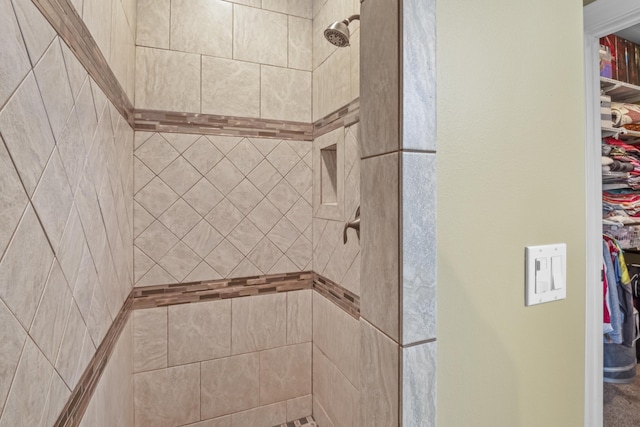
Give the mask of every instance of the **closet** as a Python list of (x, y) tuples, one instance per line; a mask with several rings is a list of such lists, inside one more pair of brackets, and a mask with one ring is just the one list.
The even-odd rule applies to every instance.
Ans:
[(621, 409), (640, 413), (640, 403), (625, 406), (621, 396), (631, 394), (640, 396), (640, 379), (636, 374), (637, 362), (640, 351), (636, 350), (639, 332), (638, 309), (640, 303), (640, 29), (632, 28), (600, 39), (600, 85), (602, 156), (602, 249), (603, 329), (604, 426), (622, 425), (612, 417), (630, 418), (631, 414), (620, 414)]

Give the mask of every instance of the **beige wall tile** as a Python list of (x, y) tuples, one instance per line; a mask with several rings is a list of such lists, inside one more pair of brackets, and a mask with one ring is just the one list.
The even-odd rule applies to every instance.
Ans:
[(179, 199), (159, 217), (159, 221), (161, 222), (179, 238), (183, 238), (186, 234), (202, 220), (202, 217), (182, 199)]
[(398, 426), (399, 394), (398, 384), (399, 380), (399, 348), (397, 344), (362, 318), (360, 322), (362, 336), (361, 357), (361, 365), (362, 371), (368, 373), (361, 376), (360, 415), (360, 425), (375, 425)]
[(186, 427), (232, 427), (231, 416), (226, 416), (199, 422), (183, 426)]
[(0, 420), (0, 426), (5, 427), (36, 425), (40, 423), (43, 412), (45, 408), (48, 391), (53, 372), (53, 367), (32, 340), (28, 338), (25, 345), (2, 416)]
[(29, 195), (32, 195), (52, 151), (55, 143), (48, 121), (46, 113), (34, 76), (30, 74), (22, 83), (0, 113), (0, 131), (18, 172)]
[(140, 248), (143, 252), (157, 262), (178, 242), (178, 239), (163, 225), (160, 222), (156, 221), (148, 227), (139, 237), (135, 239), (134, 244)]
[(312, 20), (293, 16), (288, 16), (289, 29), (288, 40), (288, 67), (301, 70), (312, 71)]
[(141, 47), (137, 47), (136, 52), (136, 74), (135, 99), (137, 108), (143, 108), (185, 112), (200, 112), (200, 55)]
[(163, 182), (160, 178), (156, 177), (140, 191), (136, 195), (136, 201), (150, 213), (157, 218), (177, 200), (179, 196), (168, 186)]
[(361, 264), (369, 266), (362, 271), (361, 281), (365, 284), (361, 289), (361, 313), (363, 317), (394, 339), (398, 339), (399, 330), (398, 319), (399, 302), (398, 241), (399, 220), (398, 215), (398, 154), (391, 154), (363, 160), (361, 164), (362, 170), (362, 194), (367, 196), (362, 198), (361, 221)]
[(350, 55), (351, 59), (350, 63), (351, 77), (351, 99), (357, 99), (360, 95), (360, 32), (359, 30), (350, 35)]
[(169, 341), (168, 348), (170, 366), (224, 357), (231, 355), (231, 300), (225, 300), (169, 306)]
[(353, 350), (360, 348), (360, 326), (358, 321), (320, 294), (314, 292), (313, 299), (313, 342), (349, 380), (355, 388), (359, 388), (360, 380), (360, 356), (358, 352)]
[(259, 353), (242, 355), (202, 362), (201, 367), (202, 383), (201, 398), (202, 418), (211, 418), (257, 407), (259, 403)]
[(260, 117), (260, 66), (257, 64), (203, 56), (202, 61), (202, 113), (238, 116), (245, 117)]
[(243, 426), (262, 427), (276, 426), (286, 421), (286, 402), (281, 402), (270, 405), (261, 407), (247, 411), (237, 413), (232, 415), (232, 426), (237, 427)]
[(312, 4), (312, 0), (287, 0), (288, 8), (287, 6), (288, 14), (308, 19), (312, 19), (312, 11), (313, 7)]
[[(42, 14), (32, 2), (27, 0), (14, 0), (13, 5), (28, 52), (32, 64), (36, 64), (55, 36), (56, 32), (48, 23)], [(3, 52), (11, 46), (7, 43), (7, 47), (3, 46)], [(16, 47), (15, 41), (10, 41), (10, 43)], [(5, 31), (12, 29), (9, 26)]]
[[(318, 347), (314, 345), (313, 356), (313, 378), (314, 396), (325, 410), (328, 417), (336, 427), (345, 427), (359, 425), (357, 421), (359, 402), (359, 397), (358, 392), (355, 388), (348, 380), (322, 352)], [(363, 425), (387, 425), (384, 423), (360, 424)]]
[(57, 419), (64, 407), (71, 394), (71, 392), (64, 382), (60, 377), (57, 372), (54, 371), (48, 393), (47, 401), (45, 406), (40, 425), (45, 426), (54, 425)]
[[(0, 264), (0, 296), (21, 323), (25, 329), (29, 327), (37, 309), (37, 304), (42, 294), (53, 258), (53, 254), (51, 250), (33, 209), (29, 205)], [(17, 282), (21, 286), (14, 286)]]
[(110, 43), (111, 39), (111, 35), (112, 1), (96, 0), (83, 0), (82, 17), (90, 32), (105, 58), (109, 58), (111, 47)]
[(311, 393), (311, 343), (305, 343), (277, 348), (260, 352), (260, 404), (264, 405), (307, 395)]
[(187, 245), (180, 241), (172, 248), (169, 251), (158, 263), (162, 268), (179, 281), (181, 281), (200, 263), (201, 258), (190, 249)]
[(313, 77), (313, 120), (316, 121), (337, 110), (351, 101), (351, 93), (350, 50), (343, 48), (337, 50), (323, 63), (318, 68), (314, 70)]
[(167, 338), (168, 334), (167, 319), (167, 307), (161, 307), (157, 308), (147, 309), (133, 311), (133, 318), (134, 372), (138, 373), (143, 371), (167, 367)]
[(310, 415), (313, 413), (312, 402), (312, 394), (304, 396), (288, 400), (287, 400), (286, 404), (287, 410), (287, 421), (293, 421)]
[(0, 217), (0, 251), (4, 252), (12, 236), (16, 226), (25, 209), (28, 199), (9, 155), (0, 136), (0, 180), (3, 190), (0, 194), (0, 203), (3, 207)]
[(279, 13), (244, 6), (234, 5), (234, 24), (233, 55), (234, 59), (286, 67), (287, 66), (288, 28), (287, 16)]
[(305, 290), (290, 292), (286, 292), (287, 300), (287, 343), (288, 345), (312, 341), (312, 304), (313, 290)]
[(171, 49), (176, 50), (203, 54), (212, 56), (228, 58), (232, 58), (232, 11), (233, 5), (225, 1), (215, 0), (172, 0), (171, 5)]
[(316, 396), (313, 396), (312, 399), (314, 420), (316, 421), (319, 426), (326, 427), (335, 427), (333, 423), (330, 419), (327, 413), (318, 400)]
[(272, 294), (233, 299), (232, 304), (232, 354), (237, 354), (279, 347), (285, 345), (286, 341), (286, 294)]
[(26, 332), (4, 304), (0, 302), (0, 321), (3, 326), (0, 330), (0, 338), (2, 343), (2, 348), (3, 356), (0, 360), (0, 410), (3, 408), (19, 361), (26, 336)]
[(263, 66), (261, 68), (261, 117), (271, 119), (290, 120), (304, 122), (309, 122), (311, 118), (311, 73), (309, 72), (276, 67)]
[(29, 58), (16, 17), (13, 11), (12, 5), (10, 0), (1, 0), (0, 5), (0, 40), (2, 40), (2, 50), (7, 59), (2, 61), (0, 65), (0, 73), (3, 77), (0, 83), (0, 105), (4, 104), (11, 94), (30, 70), (30, 65)]
[[(60, 374), (67, 385), (71, 390), (75, 387), (88, 361), (84, 355), (90, 351), (90, 358), (95, 350), (89, 336), (87, 328), (78, 309), (75, 304), (71, 304), (66, 326), (58, 357), (55, 364), (55, 368)], [(86, 351), (82, 352), (84, 344)]]
[(170, 427), (194, 422), (200, 418), (200, 401), (199, 397), (200, 383), (200, 367), (198, 363), (135, 374), (135, 417), (137, 425), (147, 425), (157, 427)]

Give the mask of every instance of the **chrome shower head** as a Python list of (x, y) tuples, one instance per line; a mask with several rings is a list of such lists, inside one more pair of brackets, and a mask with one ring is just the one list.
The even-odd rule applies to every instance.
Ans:
[(350, 22), (356, 19), (359, 19), (360, 15), (352, 15), (347, 19), (343, 21), (337, 21), (333, 23), (328, 27), (324, 31), (324, 35), (327, 40), (332, 44), (338, 47), (344, 47), (349, 46), (350, 32), (348, 26)]

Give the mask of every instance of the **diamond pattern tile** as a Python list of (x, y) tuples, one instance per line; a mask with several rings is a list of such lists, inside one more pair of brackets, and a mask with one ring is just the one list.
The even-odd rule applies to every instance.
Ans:
[(241, 137), (221, 136), (217, 136), (207, 135), (206, 138), (218, 149), (225, 155), (229, 153), (242, 139)]
[(282, 252), (267, 238), (263, 238), (249, 254), (247, 257), (252, 263), (254, 265), (259, 268), (262, 274), (266, 274), (278, 260), (282, 256)]
[(312, 141), (286, 141), (289, 147), (301, 158), (302, 158), (307, 154), (311, 152), (312, 148)]
[(180, 155), (160, 134), (155, 134), (150, 138), (141, 146), (135, 150), (135, 156), (141, 160), (146, 165), (155, 173), (158, 174)]
[(18, 177), (17, 173), (5, 148), (1, 136), (0, 139), (0, 187), (3, 191), (0, 191), (0, 206), (3, 206), (0, 210), (0, 254), (3, 253), (27, 204), (27, 197)]
[(300, 198), (292, 208), (287, 212), (286, 217), (300, 232), (304, 232), (305, 229), (311, 224), (312, 214), (312, 210), (311, 205), (302, 198)]
[(224, 199), (206, 216), (206, 220), (219, 232), (224, 236), (226, 236), (243, 220), (243, 215), (229, 200)]
[(245, 257), (238, 265), (230, 274), (231, 277), (244, 277), (257, 276), (261, 274), (261, 271), (250, 261)]
[(227, 278), (234, 268), (241, 262), (244, 257), (242, 253), (236, 248), (229, 241), (225, 239), (205, 258), (205, 261), (216, 271), (224, 277)]
[(291, 246), (287, 252), (288, 257), (294, 262), (299, 269), (304, 269), (307, 264), (311, 261), (312, 257), (312, 253), (311, 242), (304, 237), (305, 236), (300, 236)]
[(295, 203), (298, 199), (300, 197), (296, 191), (286, 180), (282, 180), (268, 195), (267, 197), (281, 213), (285, 214)]
[(265, 197), (260, 192), (249, 180), (245, 179), (230, 192), (227, 197), (245, 216)]
[(299, 161), (288, 173), (285, 178), (290, 185), (301, 195), (302, 195), (312, 187), (312, 172), (311, 168), (306, 165), (303, 161)]
[(270, 162), (281, 174), (286, 175), (291, 169), (300, 159), (298, 155), (293, 151), (285, 141), (282, 141), (272, 152), (267, 155), (267, 158)]
[(254, 146), (258, 149), (263, 156), (266, 156), (278, 146), (281, 141), (279, 140), (263, 138), (250, 138), (250, 140)]
[(182, 153), (186, 150), (201, 136), (193, 134), (164, 133), (163, 136), (172, 146), (176, 150), (180, 153)]
[(207, 138), (203, 136), (199, 139), (185, 151), (183, 155), (201, 174), (205, 175), (223, 158), (223, 154), (217, 149), (213, 145)]
[(267, 160), (263, 160), (248, 176), (249, 180), (266, 196), (282, 178), (282, 176)]
[(156, 177), (146, 186), (136, 194), (136, 200), (150, 213), (157, 218), (180, 197), (160, 179)]
[(225, 158), (218, 163), (205, 177), (223, 194), (226, 195), (237, 185), (243, 180), (244, 176), (229, 160)]
[(261, 239), (263, 235), (251, 221), (245, 218), (228, 236), (228, 240), (245, 255), (249, 253)]
[(227, 157), (245, 176), (258, 165), (264, 158), (264, 157), (253, 145), (249, 140), (245, 138), (237, 144), (235, 148), (227, 154)]
[(176, 283), (176, 279), (163, 269), (157, 264), (150, 269), (148, 273), (143, 276), (136, 284), (136, 286), (147, 286), (167, 284)]
[(160, 216), (159, 221), (175, 234), (178, 238), (182, 238), (203, 218), (183, 200), (181, 198), (169, 208)]
[(220, 279), (223, 277), (212, 268), (206, 262), (202, 261), (196, 268), (192, 270), (189, 274), (184, 280), (184, 282), (195, 282)]
[(163, 172), (159, 175), (161, 179), (179, 195), (181, 196), (202, 178), (201, 174), (187, 161), (183, 157), (179, 157), (163, 170)]
[(285, 218), (282, 218), (276, 225), (268, 234), (267, 236), (281, 251), (286, 252), (287, 250), (299, 236), (300, 234), (292, 223)]
[(158, 221), (156, 221), (152, 224), (134, 240), (134, 244), (155, 261), (158, 262), (179, 240), (171, 231)]
[(153, 216), (146, 211), (138, 202), (134, 202), (134, 237), (136, 237), (146, 229), (154, 220)]
[(215, 187), (204, 178), (202, 178), (183, 195), (184, 200), (188, 202), (201, 216), (206, 216), (224, 197)]
[(195, 252), (202, 258), (206, 257), (223, 239), (223, 236), (212, 227), (206, 220), (203, 220), (195, 226), (182, 240)]
[(264, 198), (247, 217), (264, 233), (268, 233), (282, 217), (282, 215), (270, 201)]
[(159, 264), (162, 268), (178, 280), (181, 281), (200, 263), (201, 258), (196, 254), (185, 244), (183, 242), (179, 242), (162, 258)]

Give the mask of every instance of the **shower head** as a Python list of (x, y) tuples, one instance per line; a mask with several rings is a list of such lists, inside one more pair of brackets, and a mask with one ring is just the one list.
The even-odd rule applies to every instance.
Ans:
[(359, 19), (359, 15), (352, 15), (347, 19), (343, 21), (337, 21), (333, 23), (325, 29), (324, 34), (325, 38), (332, 44), (338, 47), (345, 47), (349, 45), (350, 32), (348, 26), (350, 22), (356, 19)]

